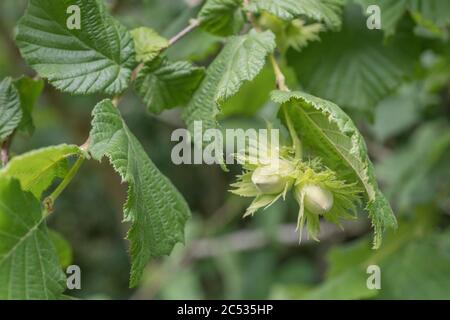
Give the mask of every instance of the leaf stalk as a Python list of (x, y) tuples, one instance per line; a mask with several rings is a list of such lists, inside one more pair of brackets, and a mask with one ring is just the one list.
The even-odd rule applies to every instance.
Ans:
[(49, 214), (53, 212), (53, 205), (57, 199), (61, 194), (67, 187), (71, 182), (79, 170), (85, 159), (85, 157), (84, 156), (80, 156), (70, 170), (66, 176), (63, 180), (53, 192), (44, 201), (44, 205), (48, 214)]

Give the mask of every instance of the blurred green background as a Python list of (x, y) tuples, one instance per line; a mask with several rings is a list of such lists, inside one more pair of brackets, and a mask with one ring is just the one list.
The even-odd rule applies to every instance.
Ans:
[[(170, 160), (172, 130), (182, 126), (179, 109), (156, 116), (147, 113), (142, 103), (130, 91), (120, 105), (127, 122), (162, 172), (168, 176), (186, 198), (194, 215), (187, 225), (186, 245), (178, 245), (170, 257), (155, 260), (148, 265), (140, 287), (128, 289), (129, 268), (128, 243), (124, 239), (128, 226), (122, 223), (122, 209), (126, 188), (107, 163), (87, 162), (58, 203), (48, 224), (71, 242), (74, 263), (82, 269), (82, 289), (66, 292), (72, 296), (88, 299), (299, 299), (308, 298), (377, 299), (450, 298), (450, 45), (448, 39), (449, 11), (396, 10), (395, 35), (388, 37), (381, 31), (367, 30), (362, 11), (370, 1), (358, 0), (358, 4), (347, 4), (344, 13), (344, 25), (341, 31), (321, 33), (321, 41), (312, 43), (301, 52), (288, 50), (283, 66), (291, 85), (336, 102), (351, 115), (364, 135), (383, 190), (388, 196), (399, 221), (399, 229), (386, 235), (384, 243), (378, 251), (370, 250), (371, 230), (366, 215), (361, 211), (360, 220), (344, 224), (344, 230), (324, 224), (320, 243), (308, 241), (299, 245), (295, 227), (298, 209), (294, 199), (279, 203), (249, 219), (241, 218), (250, 201), (230, 194), (227, 190), (240, 168), (234, 166), (227, 174), (217, 166), (184, 165), (176, 167)], [(83, 144), (90, 130), (90, 112), (102, 96), (74, 97), (59, 93), (47, 84), (34, 113), (36, 131), (32, 137), (17, 135), (12, 146), (13, 155), (41, 147), (63, 143)], [(129, 28), (146, 25), (169, 37), (181, 30), (196, 13), (202, 1), (195, 0), (109, 0), (110, 10)], [(274, 87), (274, 77), (267, 67), (254, 83), (246, 85), (224, 108), (223, 128), (264, 127), (264, 120), (274, 120), (275, 106), (268, 102), (269, 93)], [(2, 0), (0, 4), (0, 77), (34, 75), (21, 58), (13, 39), (15, 24), (26, 7), (26, 0)], [(221, 47), (224, 40), (197, 30), (166, 52), (172, 60), (186, 59), (207, 67)], [(381, 290), (368, 290), (366, 267), (372, 264), (381, 266)]]

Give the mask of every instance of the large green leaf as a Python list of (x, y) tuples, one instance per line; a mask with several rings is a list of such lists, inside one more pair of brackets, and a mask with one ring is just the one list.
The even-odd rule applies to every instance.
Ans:
[(32, 151), (23, 155), (15, 157), (9, 162), (7, 166), (0, 170), (0, 178), (7, 177), (16, 179), (20, 181), (23, 190), (30, 191), (37, 199), (41, 198), (42, 194), (51, 184), (57, 178), (64, 178), (67, 174), (69, 170), (69, 164), (68, 160), (70, 157), (81, 156), (82, 152), (78, 146), (72, 145), (66, 145), (62, 145), (49, 147)]
[(189, 102), (192, 95), (197, 88), (204, 76), (204, 68), (195, 67), (190, 63), (181, 61), (172, 63), (165, 59), (157, 59), (146, 64), (139, 73), (135, 83), (135, 87), (137, 92), (151, 112), (155, 113), (159, 113), (164, 110), (183, 105)]
[(269, 31), (263, 32), (258, 32), (252, 29), (247, 35), (231, 37), (222, 51), (208, 69), (205, 78), (184, 111), (183, 115), (189, 129), (193, 131), (194, 121), (202, 121), (203, 129), (213, 128), (217, 126), (216, 117), (219, 111), (218, 106), (237, 93), (244, 82), (253, 80), (257, 76), (264, 66), (266, 60), (266, 56), (274, 50), (275, 46), (275, 41), (273, 33)]
[(44, 221), (45, 217), (42, 213), (40, 202), (30, 193), (22, 190), (18, 181), (1, 177), (0, 182), (0, 299), (59, 299), (65, 288), (65, 276), (60, 267), (57, 254), (49, 235)]
[[(103, 93), (113, 95), (121, 92), (127, 88), (135, 61), (133, 41), (125, 27), (111, 17), (106, 11), (103, 1), (99, 0), (31, 0), (25, 15), (20, 21), (18, 26), (17, 41), (23, 57), (41, 76), (47, 78), (57, 88), (65, 92), (80, 94)], [(70, 5), (77, 5), (81, 12), (81, 28), (72, 30), (67, 27), (67, 20), (69, 16), (66, 12)]]
[(343, 0), (252, 0), (247, 7), (248, 11), (255, 12), (266, 11), (284, 20), (291, 20), (299, 16), (305, 16), (314, 20), (324, 22), (324, 24), (331, 28), (339, 28), (341, 25), (341, 9), (343, 4)]
[(20, 130), (29, 133), (27, 134), (32, 134), (34, 130), (34, 125), (32, 117), (32, 113), (36, 102), (42, 92), (44, 88), (44, 81), (41, 79), (36, 80), (26, 76), (23, 76), (14, 82), (20, 98), (21, 107), (23, 116), (21, 121), (19, 125)]
[(129, 186), (128, 199), (124, 207), (125, 219), (133, 223), (127, 237), (131, 242), (131, 248), (132, 266), (130, 282), (131, 287), (137, 285), (146, 264), (153, 257), (170, 254), (175, 244), (184, 240), (184, 226), (190, 214), (188, 206), (182, 196), (172, 184), (169, 179), (162, 174), (148, 157), (142, 146), (125, 124), (118, 110), (110, 100), (104, 100), (95, 107), (93, 113), (94, 118), (92, 124), (90, 152), (95, 159), (100, 160), (106, 155), (115, 169)]
[(134, 29), (130, 32), (134, 40), (135, 45), (136, 57), (137, 62), (150, 62), (159, 55), (161, 51), (169, 46), (169, 42), (166, 38), (162, 37), (152, 29), (145, 27), (141, 27)]
[(226, 36), (238, 33), (244, 25), (244, 15), (241, 8), (243, 0), (207, 0), (197, 16), (200, 21), (200, 27), (206, 31), (219, 36)]
[(367, 203), (366, 207), (374, 229), (374, 247), (378, 248), (381, 243), (383, 230), (387, 227), (396, 227), (396, 221), (389, 203), (379, 189), (376, 180), (373, 166), (368, 156), (364, 140), (354, 123), (346, 113), (334, 103), (300, 92), (273, 91), (272, 98), (275, 102), (286, 105), (289, 114), (292, 119), (296, 130), (302, 139), (303, 144), (322, 158), (323, 162), (345, 180), (352, 182), (357, 182), (364, 192)]
[(348, 5), (346, 11), (343, 28), (340, 32), (322, 34), (320, 42), (312, 43), (300, 53), (292, 51), (288, 54), (288, 62), (295, 68), (300, 82), (307, 92), (332, 101), (345, 108), (352, 108), (362, 110), (368, 110), (400, 85), (405, 77), (410, 73), (418, 55), (418, 51), (414, 39), (409, 38), (406, 34), (400, 38), (393, 39), (388, 45), (384, 43), (383, 32), (378, 30), (370, 30), (364, 27), (366, 22), (359, 7), (355, 5)]
[(17, 91), (12, 82), (12, 78), (6, 78), (0, 82), (0, 143), (2, 142), (17, 128), (21, 121), (22, 117), (22, 111), (20, 106), (20, 102), (19, 95)]

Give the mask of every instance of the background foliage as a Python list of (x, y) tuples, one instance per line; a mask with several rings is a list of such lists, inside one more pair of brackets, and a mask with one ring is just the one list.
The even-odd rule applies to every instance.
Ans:
[[(367, 142), (382, 189), (387, 195), (399, 221), (399, 231), (389, 233), (378, 251), (370, 250), (371, 232), (365, 213), (361, 212), (359, 221), (345, 224), (345, 231), (324, 224), (321, 243), (305, 242), (300, 246), (291, 222), (296, 220), (297, 208), (294, 200), (277, 204), (251, 219), (240, 219), (249, 202), (230, 194), (227, 189), (240, 168), (232, 166), (227, 174), (217, 166), (175, 166), (170, 159), (170, 134), (175, 128), (184, 126), (180, 109), (168, 110), (157, 115), (148, 113), (144, 103), (133, 94), (126, 94), (122, 102), (122, 115), (160, 170), (170, 178), (186, 199), (193, 213), (188, 223), (186, 245), (178, 244), (170, 257), (153, 260), (144, 270), (144, 276), (138, 289), (128, 289), (129, 271), (128, 242), (124, 240), (129, 226), (122, 224), (122, 206), (127, 196), (127, 190), (108, 163), (88, 162), (56, 204), (55, 213), (49, 219), (49, 227), (59, 232), (72, 246), (72, 253), (66, 248), (61, 249), (60, 261), (81, 265), (83, 290), (66, 293), (82, 298), (184, 299), (213, 298), (338, 298), (347, 299), (450, 298), (450, 98), (450, 45), (448, 41), (450, 9), (446, 0), (379, 0), (383, 15), (383, 31), (367, 30), (363, 10), (371, 1), (345, 1), (343, 11), (329, 12), (322, 20), (327, 30), (319, 33), (320, 41), (311, 42), (300, 51), (288, 47), (282, 67), (290, 85), (339, 104), (352, 116)], [(25, 117), (12, 146), (13, 156), (33, 149), (65, 143), (81, 144), (89, 134), (93, 107), (103, 96), (68, 96), (46, 85), (33, 112), (33, 122)], [(108, 2), (109, 9), (129, 29), (146, 25), (166, 37), (172, 36), (188, 24), (189, 19), (197, 16), (202, 1), (118, 0)], [(268, 97), (276, 82), (269, 66), (265, 66), (254, 82), (245, 84), (238, 94), (224, 104), (218, 120), (224, 128), (264, 127), (264, 119), (275, 120), (275, 106)], [(169, 61), (186, 60), (198, 66), (208, 66), (222, 46), (223, 36), (234, 32), (241, 23), (239, 13), (233, 13), (231, 21), (213, 21), (189, 35), (166, 51)], [(26, 5), (26, 1), (3, 0), (0, 4), (0, 79), (34, 73), (21, 58), (13, 38), (14, 28)], [(382, 291), (366, 289), (366, 266), (377, 263), (382, 268)], [(198, 70), (190, 65), (174, 65), (167, 61), (156, 61), (170, 70), (185, 70), (189, 81), (199, 81)], [(189, 103), (181, 96), (166, 107)], [(104, 90), (121, 91), (120, 82)], [(216, 92), (208, 92), (207, 100), (216, 101)], [(152, 79), (141, 79), (141, 86), (152, 85)], [(164, 74), (156, 80), (164, 83)], [(0, 184), (0, 194), (7, 187)], [(208, 9), (201, 14), (208, 18)], [(22, 205), (35, 206), (31, 201)], [(177, 90), (169, 87), (168, 94)]]

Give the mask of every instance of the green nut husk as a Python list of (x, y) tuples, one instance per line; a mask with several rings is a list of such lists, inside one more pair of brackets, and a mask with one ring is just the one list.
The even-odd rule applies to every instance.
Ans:
[(306, 209), (310, 212), (319, 215), (323, 215), (327, 213), (332, 209), (334, 202), (334, 197), (332, 192), (318, 185), (308, 184), (303, 187), (300, 192), (304, 192), (304, 204)]

